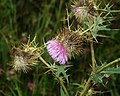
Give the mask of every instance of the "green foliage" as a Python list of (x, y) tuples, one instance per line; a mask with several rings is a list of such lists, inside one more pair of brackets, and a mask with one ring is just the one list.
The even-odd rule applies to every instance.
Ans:
[[(56, 69), (57, 75), (61, 78), (65, 78), (68, 84), (69, 82), (68, 78), (69, 74), (68, 76), (66, 72), (67, 72), (66, 66), (67, 67), (66, 65), (58, 66), (56, 64)], [(63, 75), (63, 76), (62, 77), (62, 75)]]
[(60, 92), (61, 96), (65, 96), (65, 94), (62, 88), (60, 88)]
[(107, 21), (103, 20), (103, 18), (98, 16), (97, 18), (96, 16), (95, 22), (92, 26), (92, 27), (91, 29), (91, 24), (87, 23), (85, 24), (89, 27), (87, 28), (90, 28), (90, 31), (93, 37), (96, 39), (97, 36), (101, 36), (98, 32), (102, 30), (110, 30), (110, 28), (107, 28), (108, 25), (103, 24)]
[(116, 68), (108, 68), (105, 70), (101, 72), (101, 73), (113, 75), (111, 74), (120, 74), (120, 67)]
[(103, 75), (101, 74), (97, 74), (93, 76), (92, 75), (92, 79), (95, 84), (97, 84), (101, 83), (102, 85), (103, 81)]

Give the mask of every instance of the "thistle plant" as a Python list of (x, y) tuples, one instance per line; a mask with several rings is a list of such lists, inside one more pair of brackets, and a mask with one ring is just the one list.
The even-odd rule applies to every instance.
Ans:
[[(64, 95), (69, 96), (69, 93), (64, 83), (67, 82), (65, 83), (69, 84), (69, 81), (67, 73), (68, 67), (70, 68), (70, 65), (67, 65), (67, 64), (74, 54), (77, 54), (78, 55), (82, 53), (83, 48), (83, 44), (88, 42), (90, 44), (91, 54), (91, 71), (89, 79), (88, 79), (86, 83), (85, 81), (83, 86), (84, 86), (82, 91), (77, 90), (76, 95), (77, 96), (86, 96), (93, 95), (94, 90), (91, 89), (95, 89), (90, 86), (93, 86), (93, 84), (97, 84), (98, 77), (102, 82), (102, 77), (99, 77), (101, 73), (105, 73), (103, 74), (104, 76), (106, 72), (105, 69), (106, 69), (110, 66), (120, 61), (120, 59), (119, 58), (107, 64), (103, 65), (98, 68), (98, 66), (95, 59), (94, 46), (93, 46), (95, 41), (96, 42), (98, 43), (97, 38), (99, 36), (103, 36), (97, 32), (99, 32), (102, 30), (109, 30), (105, 24), (105, 23), (111, 15), (110, 10), (109, 12), (111, 5), (110, 7), (108, 3), (104, 8), (105, 12), (104, 13), (101, 9), (100, 11), (100, 4), (96, 5), (98, 4), (94, 1), (92, 0), (74, 0), (71, 5), (72, 13), (71, 15), (76, 17), (77, 23), (79, 25), (74, 31), (74, 22), (70, 25), (69, 26), (70, 20), (70, 18), (67, 18), (67, 20), (68, 26), (66, 27), (60, 28), (60, 31), (57, 32), (58, 34), (50, 40), (47, 41), (44, 45), (46, 48), (49, 55), (53, 59), (54, 63), (53, 64), (43, 58), (41, 54), (40, 48), (38, 48), (36, 43), (35, 42), (35, 37), (30, 43), (30, 39), (29, 39), (27, 44), (23, 44), (22, 48), (14, 48), (14, 53), (13, 67), (16, 71), (20, 71), (27, 72), (34, 66), (38, 63), (38, 61), (42, 61), (42, 62), (47, 68), (48, 69), (46, 73), (51, 72), (55, 79), (59, 82), (61, 95), (62, 96)], [(70, 13), (66, 14), (69, 15), (69, 14)], [(92, 90), (92, 92), (88, 92), (91, 91)], [(46, 49), (41, 49), (44, 50)]]
[[(112, 10), (112, 6), (110, 2), (106, 4), (103, 0), (102, 1), (98, 0), (73, 0), (70, 3), (70, 8), (68, 5), (64, 15), (63, 26), (55, 27), (59, 24), (61, 13), (62, 5), (65, 2), (61, 0), (56, 1), (56, 0), (47, 1), (40, 1), (46, 3), (45, 9), (38, 14), (37, 15), (32, 11), (35, 15), (30, 17), (33, 20), (31, 25), (36, 27), (32, 29), (29, 25), (29, 18), (26, 22), (26, 26), (24, 30), (25, 32), (28, 27), (29, 31), (27, 32), (35, 30), (36, 34), (31, 41), (32, 36), (25, 37), (25, 41), (27, 37), (28, 39), (27, 43), (22, 43), (17, 47), (13, 47), (11, 53), (12, 57), (11, 61), (13, 66), (5, 65), (10, 67), (5, 70), (10, 70), (7, 75), (11, 74), (12, 78), (8, 76), (4, 78), (5, 81), (10, 82), (11, 87), (7, 86), (11, 93), (6, 94), (3, 96), (29, 96), (27, 95), (34, 96), (86, 96), (101, 95), (104, 90), (97, 90), (97, 85), (102, 85), (106, 87), (109, 80), (104, 80), (104, 78), (109, 78), (114, 74), (120, 74), (120, 65), (119, 67), (120, 57), (108, 63), (100, 63), (100, 61), (97, 57), (96, 50), (102, 42), (98, 40), (99, 38), (103, 40), (109, 36), (104, 35), (106, 30), (110, 33), (111, 29), (109, 25), (111, 21), (115, 20), (113, 13), (120, 12), (119, 10)], [(29, 3), (34, 5), (33, 8), (40, 8), (35, 1), (28, 0)], [(90, 56), (86, 56), (84, 52), (86, 45), (90, 51)], [(7, 37), (0, 30), (0, 34), (4, 37), (7, 44), (9, 44)], [(4, 69), (0, 65), (1, 71), (1, 75), (5, 73)], [(57, 18), (53, 15), (51, 16), (52, 13), (57, 13), (58, 11)], [(59, 9), (56, 8), (56, 2), (59, 2)], [(21, 0), (16, 8), (20, 6), (19, 4), (21, 2), (22, 6), (25, 6)], [(19, 21), (21, 15), (20, 15), (15, 19)], [(11, 26), (15, 27), (19, 25), (13, 24)], [(6, 88), (4, 88), (1, 90), (0, 88), (0, 93), (5, 94), (1, 91)], [(28, 10), (22, 15), (27, 14)], [(54, 19), (55, 23), (50, 20)], [(11, 2), (12, 9), (14, 7)], [(21, 6), (19, 10), (20, 12), (22, 7)], [(17, 12), (16, 11), (14, 15), (15, 17)], [(55, 36), (54, 32), (58, 33)], [(40, 7), (44, 8), (42, 4)], [(39, 12), (38, 9), (34, 11)], [(10, 23), (12, 23), (10, 19)], [(13, 42), (14, 40), (9, 42)], [(38, 24), (37, 27), (36, 23)], [(50, 38), (46, 37), (49, 36)], [(52, 7), (55, 6), (55, 8)], [(10, 12), (5, 12), (8, 13)], [(115, 95), (118, 96), (120, 95)]]
[[(101, 31), (99, 30), (108, 30), (110, 29), (106, 27), (108, 26), (104, 24), (106, 21), (106, 19), (110, 17), (110, 15), (109, 11), (104, 13), (103, 11), (99, 12), (99, 4), (98, 7), (94, 1), (88, 1), (84, 0), (80, 1), (79, 0), (77, 1), (73, 1), (74, 5), (72, 5), (72, 12), (75, 17), (76, 17), (78, 22), (79, 22), (78, 25), (81, 24), (83, 28), (82, 29), (78, 27), (77, 26), (78, 30), (76, 30), (77, 34), (79, 33), (79, 35), (76, 35), (74, 39), (74, 32), (70, 30), (73, 30), (69, 28), (72, 28), (70, 27), (75, 25), (73, 25), (69, 26), (69, 21), (67, 18), (68, 22), (68, 28), (70, 32), (70, 34), (69, 34), (65, 31), (63, 31), (67, 33), (64, 33), (57, 36), (52, 40), (47, 42), (47, 48), (48, 52), (55, 61), (60, 63), (61, 64), (65, 64), (68, 60), (67, 56), (70, 57), (72, 52), (80, 52), (82, 48), (81, 46), (83, 42), (83, 40), (83, 38), (87, 40), (84, 40), (84, 41), (88, 41), (90, 43), (91, 55), (92, 67), (90, 76), (88, 80), (85, 84), (84, 86), (85, 86), (81, 92), (76, 93), (76, 95), (84, 96), (88, 96), (93, 94), (94, 90), (90, 93), (89, 94), (89, 90), (91, 90), (91, 86), (93, 85), (92, 81), (94, 82), (95, 79), (98, 78), (100, 78), (101, 82), (102, 80), (103, 79), (98, 76), (97, 75), (105, 69), (114, 64), (115, 64), (120, 61), (120, 59), (119, 58), (114, 61), (102, 66), (98, 69), (97, 68), (95, 57), (93, 42), (98, 42), (97, 40), (97, 36), (103, 36), (97, 33)], [(109, 4), (106, 5), (104, 9), (110, 9)], [(63, 50), (61, 52), (60, 50), (62, 46)], [(84, 38), (84, 37), (88, 37), (88, 39)], [(68, 93), (64, 93), (67, 95), (68, 95)], [(66, 89), (63, 91), (66, 92)], [(93, 83), (96, 84), (97, 82)], [(58, 45), (59, 47), (59, 48), (57, 47)], [(81, 34), (83, 35), (80, 35)]]
[[(102, 9), (105, 11), (99, 11), (100, 9), (100, 4), (99, 2), (98, 7), (93, 0), (92, 4), (89, 0), (88, 1), (84, 0), (83, 1), (79, 2), (81, 1), (74, 1), (74, 6), (72, 6), (73, 8), (73, 12), (79, 23), (80, 22), (82, 24), (83, 30), (88, 30), (84, 32), (86, 33), (90, 33), (93, 39), (91, 39), (89, 43), (90, 43), (91, 53), (92, 68), (90, 77), (89, 78), (85, 85), (84, 86), (86, 87), (84, 87), (82, 92), (80, 92), (80, 96), (88, 96), (93, 94), (94, 91), (94, 89), (90, 95), (88, 91), (92, 89), (91, 85), (92, 86), (93, 85), (92, 80), (94, 83), (95, 84), (99, 82), (98, 78), (100, 79), (101, 83), (103, 82), (102, 78), (103, 74), (102, 75), (101, 77), (100, 72), (103, 73), (105, 72), (101, 72), (104, 70), (114, 64), (118, 64), (116, 63), (119, 62), (120, 59), (119, 58), (114, 61), (102, 66), (99, 68), (97, 68), (97, 66), (95, 58), (94, 48), (93, 44), (94, 40), (98, 42), (97, 40), (97, 36), (103, 36), (99, 34), (100, 30), (108, 30), (110, 29), (106, 27), (109, 25), (106, 24), (105, 26), (105, 23), (107, 20), (110, 21), (109, 18), (114, 18), (110, 16), (112, 15), (111, 14), (110, 10), (111, 6), (110, 7), (109, 3), (105, 6), (106, 7)], [(112, 73), (116, 73), (115, 71)], [(111, 68), (114, 69), (116, 68)], [(86, 35), (85, 33), (84, 35)], [(83, 2), (84, 1), (86, 2)], [(80, 5), (81, 4), (83, 5)]]

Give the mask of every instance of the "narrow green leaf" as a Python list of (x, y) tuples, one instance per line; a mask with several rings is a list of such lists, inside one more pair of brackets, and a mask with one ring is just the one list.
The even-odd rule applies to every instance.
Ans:
[(65, 94), (61, 86), (60, 89), (60, 94), (61, 96), (65, 96)]
[(120, 74), (120, 67), (116, 68), (109, 68), (101, 72), (101, 73), (112, 74)]

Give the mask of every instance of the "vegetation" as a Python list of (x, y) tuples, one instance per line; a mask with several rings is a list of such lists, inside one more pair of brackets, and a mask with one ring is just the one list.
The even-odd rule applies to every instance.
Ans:
[[(119, 78), (120, 74), (120, 17), (120, 1), (118, 0), (68, 0), (0, 0), (0, 96), (120, 96), (120, 84), (119, 86), (120, 80)], [(56, 62), (52, 57), (51, 53), (48, 52), (49, 48), (48, 49), (49, 44), (47, 42), (54, 39), (60, 41), (64, 45), (67, 50), (68, 54), (68, 59), (65, 64), (58, 64), (61, 62)], [(69, 33), (60, 32), (66, 29), (71, 32)], [(74, 37), (72, 33), (76, 34)], [(73, 36), (72, 39), (69, 35)]]

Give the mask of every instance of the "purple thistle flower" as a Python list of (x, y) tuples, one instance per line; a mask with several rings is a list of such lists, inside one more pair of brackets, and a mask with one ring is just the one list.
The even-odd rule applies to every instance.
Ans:
[(83, 39), (81, 35), (80, 37), (80, 34), (77, 32), (72, 31), (67, 28), (62, 28), (64, 29), (60, 30), (60, 32), (55, 38), (51, 40), (46, 43), (47, 50), (50, 55), (53, 59), (55, 61), (61, 64), (65, 64), (68, 60), (69, 58), (70, 60), (73, 53), (77, 54), (81, 52)]
[(47, 44), (47, 48), (48, 52), (53, 59), (54, 60), (57, 62), (59, 62), (61, 64), (65, 64), (68, 60), (68, 59), (65, 47), (64, 48), (63, 43), (62, 45), (59, 41), (55, 40), (51, 40), (46, 43)]

